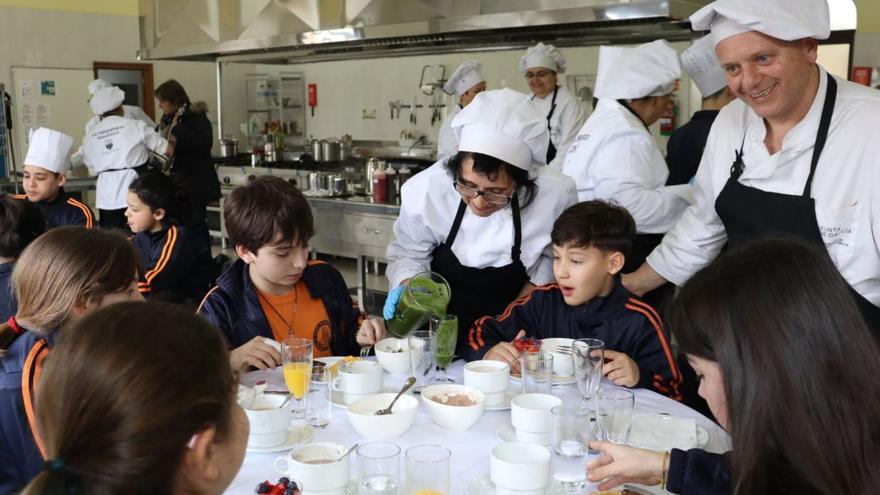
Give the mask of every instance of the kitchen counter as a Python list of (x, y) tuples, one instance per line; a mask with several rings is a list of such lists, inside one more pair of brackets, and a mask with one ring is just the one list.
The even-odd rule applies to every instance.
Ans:
[(374, 202), (370, 196), (363, 196), (356, 195), (345, 197), (307, 197), (309, 202), (320, 207), (321, 204), (343, 204), (347, 206), (347, 210), (354, 212), (369, 213), (379, 215), (384, 215), (391, 216), (395, 218), (399, 215), (400, 207), (399, 203), (391, 204), (378, 203)]

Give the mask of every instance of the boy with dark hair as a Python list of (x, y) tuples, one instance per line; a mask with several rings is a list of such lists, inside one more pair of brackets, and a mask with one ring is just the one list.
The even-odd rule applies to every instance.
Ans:
[(46, 220), (38, 207), (29, 201), (3, 194), (0, 198), (0, 323), (5, 322), (16, 313), (17, 305), (11, 286), (11, 277), (16, 260), (27, 245), (45, 232), (46, 228)]
[(531, 294), (512, 303), (501, 316), (480, 318), (469, 331), (466, 359), (492, 359), (513, 363), (521, 354), (510, 341), (525, 335), (534, 338), (596, 338), (605, 342), (604, 376), (619, 386), (649, 388), (677, 400), (681, 400), (680, 387), (682, 379), (669, 345), (669, 336), (655, 310), (634, 296), (622, 286), (619, 275), (635, 234), (635, 224), (629, 213), (622, 207), (602, 201), (589, 201), (579, 203), (566, 209), (555, 222), (551, 234), (554, 256), (554, 273), (557, 283), (536, 288)]
[(333, 266), (321, 261), (308, 261), (308, 242), (314, 233), (313, 217), (307, 200), (294, 186), (277, 177), (260, 177), (233, 191), (225, 201), (224, 214), (228, 235), (239, 258), (217, 279), (217, 285), (207, 294), (197, 312), (223, 331), (232, 348), (231, 359), (234, 368), (241, 370), (251, 366), (263, 369), (281, 364), (281, 356), (274, 341), (284, 341), (289, 335), (312, 339), (314, 357), (356, 354), (361, 346), (371, 345), (386, 335), (382, 321), (367, 318), (357, 308), (340, 273)]

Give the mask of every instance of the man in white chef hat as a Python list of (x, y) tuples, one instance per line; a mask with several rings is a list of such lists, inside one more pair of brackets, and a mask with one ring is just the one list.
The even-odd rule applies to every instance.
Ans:
[(715, 258), (725, 243), (732, 249), (749, 240), (777, 233), (797, 237), (824, 247), (848, 284), (869, 326), (880, 332), (880, 187), (880, 169), (877, 165), (880, 143), (876, 130), (880, 106), (880, 92), (834, 77), (816, 63), (818, 40), (830, 37), (829, 9), (825, 0), (717, 0), (690, 17), (695, 30), (709, 29), (729, 86), (738, 98), (719, 113), (710, 133), (695, 182), (696, 201), (637, 272), (623, 281), (633, 292), (643, 293), (667, 280), (679, 285)]
[(138, 174), (137, 170), (145, 170), (148, 163), (150, 151), (171, 156), (172, 147), (154, 129), (142, 120), (124, 118), (122, 104), (125, 96), (121, 89), (110, 85), (99, 90), (92, 96), (89, 102), (93, 112), (99, 119), (97, 123), (85, 137), (82, 145), (85, 161), (92, 173), (98, 176), (96, 187), (96, 202), (100, 215), (100, 225), (104, 228), (126, 229), (127, 225), (124, 213), (127, 207), (127, 199), (128, 187)]
[(88, 206), (66, 194), (63, 188), (69, 166), (69, 157), (73, 142), (73, 138), (58, 131), (46, 128), (39, 128), (30, 132), (28, 150), (24, 161), (23, 182), (25, 194), (16, 196), (20, 199), (26, 199), (35, 204), (41, 211), (46, 219), (48, 228), (52, 228), (68, 225), (79, 225), (89, 228), (93, 227), (94, 219), (92, 212)]
[(541, 114), (545, 116), (548, 130), (550, 134), (545, 162), (556, 170), (560, 170), (567, 150), (586, 118), (587, 114), (584, 104), (569, 92), (565, 86), (558, 83), (558, 74), (566, 73), (567, 61), (561, 51), (552, 45), (540, 43), (529, 48), (520, 60), (518, 68), (525, 77), (532, 96), (529, 103)]
[(443, 121), (437, 138), (438, 159), (452, 157), (458, 150), (458, 141), (455, 133), (452, 129), (451, 124), (458, 111), (468, 105), (478, 93), (486, 90), (485, 79), (481, 72), (482, 63), (474, 60), (467, 60), (460, 65), (447, 81), (443, 88), (445, 93), (458, 95), (458, 104), (455, 108)]
[(668, 185), (686, 184), (694, 177), (700, 162), (711, 127), (720, 110), (736, 97), (728, 87), (726, 76), (716, 56), (712, 36), (706, 36), (697, 40), (680, 55), (682, 67), (696, 85), (703, 96), (701, 110), (695, 112), (690, 121), (677, 129), (671, 135), (667, 144), (667, 162), (669, 169)]
[(459, 150), (451, 159), (439, 161), (403, 185), (400, 213), (394, 227), (395, 238), (388, 246), (387, 257), (390, 261), (386, 272), (391, 289), (383, 312), (387, 320), (392, 317), (404, 285), (416, 274), (428, 270), (441, 274), (453, 289), (448, 312), (457, 316), (459, 321), (457, 355), (463, 355), (467, 342), (467, 330), (478, 317), (499, 314), (515, 299), (529, 292), (534, 287), (554, 280), (550, 234), (553, 222), (564, 209), (576, 202), (576, 193), (572, 179), (544, 165), (547, 142), (546, 119), (532, 108), (526, 95), (510, 89), (480, 92), (470, 104), (459, 112), (451, 125), (459, 138)]
[(666, 186), (668, 171), (665, 160), (649, 129), (673, 103), (673, 89), (681, 74), (677, 52), (663, 39), (632, 48), (600, 51), (602, 70), (597, 80), (596, 95), (599, 101), (594, 111), (581, 129), (565, 158), (562, 172), (576, 179), (579, 201), (598, 199), (616, 202), (627, 209), (635, 220), (637, 234), (623, 273), (635, 270), (677, 220), (691, 200), (691, 186)]

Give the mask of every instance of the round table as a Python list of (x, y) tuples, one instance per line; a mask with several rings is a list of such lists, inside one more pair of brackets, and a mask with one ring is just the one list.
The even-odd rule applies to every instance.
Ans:
[[(404, 435), (392, 441), (398, 444), (403, 452), (410, 446), (422, 444), (442, 444), (452, 451), (452, 494), (465, 494), (468, 482), (488, 474), (490, 451), (501, 442), (496, 437), (496, 430), (510, 423), (510, 411), (485, 411), (477, 424), (466, 432), (454, 432), (446, 430), (435, 424), (421, 403), (414, 424)], [(674, 417), (691, 418), (709, 433), (708, 443), (702, 448), (708, 452), (721, 453), (730, 450), (730, 439), (726, 432), (715, 423), (685, 405), (646, 389), (633, 389), (635, 397), (635, 413), (664, 413)], [(281, 475), (272, 467), (276, 457), (288, 455), (286, 451), (275, 453), (247, 453), (242, 466), (226, 493), (231, 494), (252, 495), (257, 484), (265, 480), (275, 482)], [(333, 442), (349, 446), (366, 441), (355, 432), (350, 424), (345, 410), (334, 406), (332, 423), (324, 429), (313, 429), (312, 441)], [(242, 377), (242, 384), (251, 385), (261, 378), (269, 381), (269, 390), (286, 390), (280, 367), (273, 370), (251, 372)], [(555, 386), (552, 392), (566, 402), (581, 400), (576, 385)], [(462, 374), (464, 362), (457, 361), (448, 368), (449, 376), (455, 379), (457, 383), (463, 383)], [(384, 373), (385, 386), (402, 386), (406, 379), (405, 375), (391, 375)], [(352, 477), (356, 476), (356, 461), (352, 459)], [(511, 386), (518, 386), (520, 382), (511, 380)], [(661, 493), (657, 488), (650, 490)]]

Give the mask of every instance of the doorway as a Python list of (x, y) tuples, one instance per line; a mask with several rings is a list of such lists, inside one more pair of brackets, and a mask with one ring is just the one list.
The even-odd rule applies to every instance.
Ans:
[(94, 62), (93, 67), (95, 77), (102, 79), (120, 88), (126, 94), (123, 104), (140, 107), (155, 122), (155, 106), (153, 102), (153, 64), (132, 63)]

